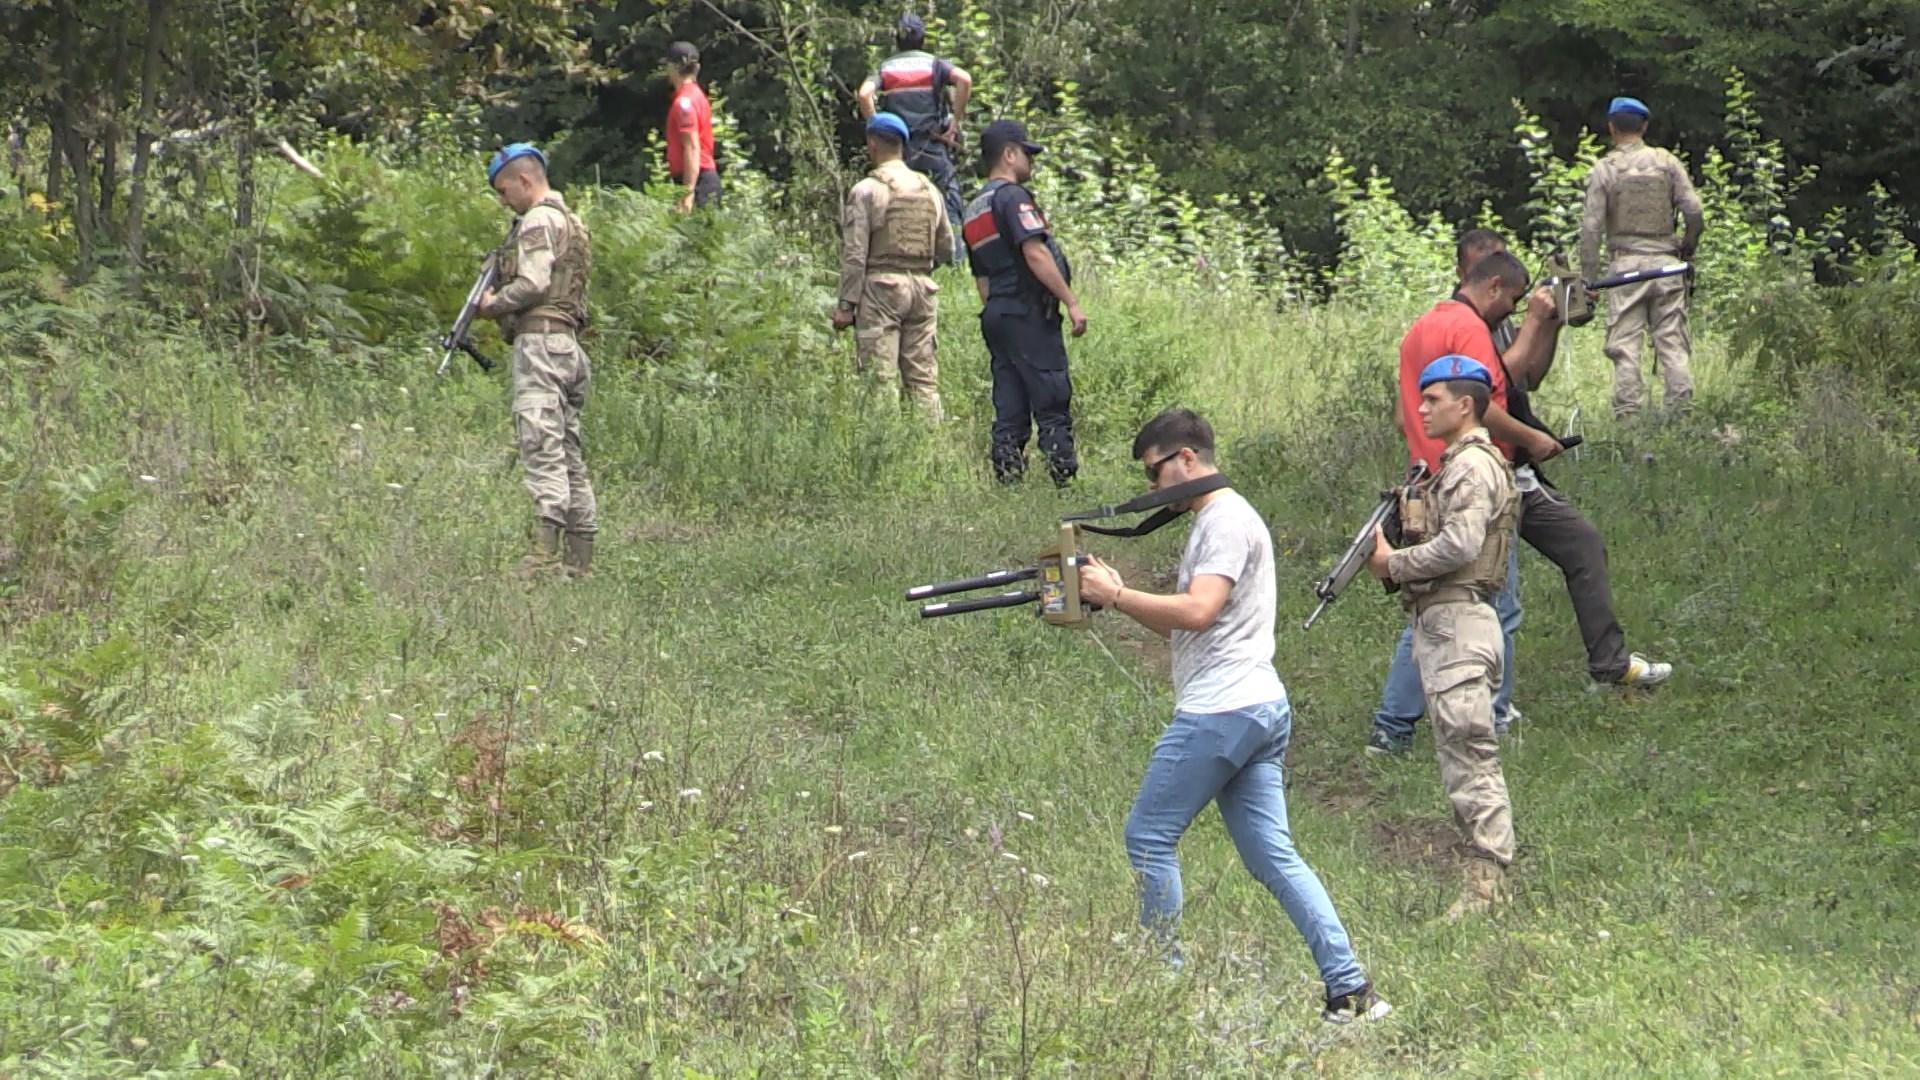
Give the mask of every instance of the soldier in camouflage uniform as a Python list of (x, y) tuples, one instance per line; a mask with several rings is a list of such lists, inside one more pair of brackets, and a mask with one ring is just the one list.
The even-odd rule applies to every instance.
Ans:
[(1512, 468), (1481, 424), (1492, 396), (1492, 374), (1479, 361), (1453, 354), (1435, 360), (1420, 374), (1420, 416), (1427, 436), (1448, 441), (1438, 477), (1402, 495), (1403, 548), (1395, 551), (1380, 534), (1369, 567), (1378, 578), (1402, 584), (1402, 601), (1413, 615), (1413, 652), (1431, 715), (1443, 783), (1470, 854), (1463, 893), (1446, 914), (1449, 921), (1488, 910), (1501, 897), (1501, 886), (1515, 850), (1511, 806), (1497, 751), (1491, 700), (1503, 677), (1502, 631), (1489, 598), (1506, 584), (1509, 548), (1520, 511)]
[(519, 225), (501, 261), (498, 289), (483, 296), (479, 313), (498, 320), (503, 336), (513, 344), (512, 385), (515, 426), (524, 479), (536, 506), (535, 548), (523, 563), (523, 570), (534, 574), (563, 567), (570, 577), (590, 572), (597, 526), (596, 503), (584, 459), (580, 420), (590, 386), (590, 363), (577, 338), (587, 321), (586, 296), (591, 266), (590, 236), (584, 224), (548, 186), (545, 155), (529, 144), (514, 144), (496, 153), (489, 167), (489, 180), (502, 202), (518, 216)]
[(839, 301), (832, 321), (837, 329), (855, 326), (860, 368), (894, 393), (897, 381), (904, 382), (908, 393), (934, 420), (941, 418), (936, 349), (938, 287), (929, 275), (936, 261), (945, 261), (952, 252), (953, 240), (940, 192), (930, 179), (908, 167), (903, 160), (909, 128), (898, 116), (880, 111), (867, 122), (867, 146), (875, 168), (853, 187), (844, 210)]
[[(1648, 107), (1635, 98), (1619, 97), (1610, 102), (1608, 124), (1614, 147), (1589, 174), (1581, 233), (1581, 271), (1588, 280), (1598, 280), (1605, 268), (1615, 274), (1667, 265), (1677, 258), (1691, 261), (1703, 229), (1702, 204), (1683, 165), (1667, 150), (1646, 145), (1643, 139), (1649, 117)], [(1606, 351), (1616, 368), (1613, 408), (1616, 417), (1633, 417), (1646, 403), (1639, 362), (1643, 336), (1649, 329), (1665, 386), (1665, 407), (1682, 414), (1689, 408), (1693, 392), (1687, 310), (1690, 277), (1667, 277), (1609, 290)], [(1605, 235), (1612, 255), (1610, 269), (1600, 265), (1601, 235)], [(1675, 237), (1676, 210), (1685, 223), (1684, 236)]]

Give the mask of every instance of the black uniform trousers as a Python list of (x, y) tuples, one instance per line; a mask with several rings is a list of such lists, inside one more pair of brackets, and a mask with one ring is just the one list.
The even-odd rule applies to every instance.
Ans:
[(1625, 673), (1630, 663), (1622, 631), (1614, 611), (1604, 541), (1596, 528), (1572, 505), (1565, 495), (1544, 484), (1523, 496), (1519, 533), (1522, 539), (1561, 569), (1587, 652), (1590, 678), (1603, 683), (1615, 682)]
[(1031, 430), (1037, 426), (1039, 447), (1048, 459), (1049, 473), (1056, 484), (1066, 484), (1078, 471), (1070, 411), (1072, 389), (1061, 319), (1021, 300), (990, 299), (980, 317), (983, 336), (991, 356), (992, 396), (995, 414), (991, 435), (991, 459), (996, 477), (1003, 481), (1019, 480), (1025, 473), (1025, 449)]

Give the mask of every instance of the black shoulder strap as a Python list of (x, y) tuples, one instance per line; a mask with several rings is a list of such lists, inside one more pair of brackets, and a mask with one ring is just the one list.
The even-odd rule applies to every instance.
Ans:
[(1215, 474), (1140, 496), (1121, 504), (1098, 507), (1061, 517), (1062, 523), (1076, 523), (1107, 518), (1159, 508), (1158, 512), (1136, 525), (1124, 528), (1111, 528), (1089, 525), (1082, 526), (1086, 531), (1115, 537), (1132, 538), (1148, 535), (1174, 520), (1185, 512), (1173, 510), (1170, 505), (1233, 486), (1225, 474)]

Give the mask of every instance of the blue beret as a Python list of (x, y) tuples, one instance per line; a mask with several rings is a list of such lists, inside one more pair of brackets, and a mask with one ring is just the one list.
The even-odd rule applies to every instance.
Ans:
[(1443, 356), (1433, 361), (1424, 368), (1419, 379), (1419, 388), (1423, 390), (1433, 383), (1460, 380), (1477, 381), (1491, 388), (1492, 380), (1490, 372), (1482, 363), (1469, 357), (1455, 354)]
[(867, 122), (865, 130), (869, 134), (881, 134), (904, 143), (909, 139), (909, 130), (905, 120), (891, 112), (881, 111), (874, 114)]
[(538, 159), (543, 170), (548, 166), (548, 158), (531, 143), (515, 143), (507, 146), (496, 152), (490, 162), (487, 173), (488, 183), (492, 183), (503, 168), (512, 161), (524, 157), (533, 157)]
[(1613, 98), (1609, 105), (1608, 114), (1631, 113), (1637, 114), (1643, 118), (1650, 118), (1650, 112), (1647, 106), (1637, 98), (1621, 96)]

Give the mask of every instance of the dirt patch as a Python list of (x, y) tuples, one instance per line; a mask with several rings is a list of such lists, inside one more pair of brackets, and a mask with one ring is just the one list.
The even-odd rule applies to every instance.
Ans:
[(1422, 818), (1418, 819), (1404, 818), (1373, 823), (1371, 830), (1375, 843), (1390, 861), (1412, 867), (1426, 869), (1438, 875), (1450, 875), (1458, 871), (1458, 835), (1450, 824), (1442, 820)]
[(1376, 794), (1371, 784), (1360, 778), (1338, 777), (1325, 782), (1304, 785), (1304, 794), (1310, 802), (1340, 816), (1349, 816), (1364, 812), (1376, 800)]

